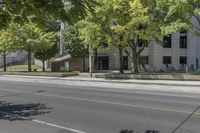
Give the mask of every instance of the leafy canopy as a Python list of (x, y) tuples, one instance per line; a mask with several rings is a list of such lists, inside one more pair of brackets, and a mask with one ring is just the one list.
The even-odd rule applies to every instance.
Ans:
[(12, 40), (19, 49), (23, 49), (27, 51), (27, 52), (31, 52), (31, 53), (37, 50), (40, 50), (47, 49), (53, 46), (56, 40), (54, 32), (45, 32), (41, 29), (37, 27), (37, 25), (31, 22), (29, 23), (27, 23), (21, 26), (22, 25), (12, 23), (9, 28), (8, 30), (11, 36), (12, 36)]
[(44, 61), (48, 60), (54, 57), (56, 57), (54, 56), (58, 53), (58, 49), (56, 44), (54, 44), (54, 45), (50, 47), (47, 49), (40, 49), (35, 51), (33, 55), (34, 55), (35, 58), (39, 60)]
[(65, 31), (63, 35), (63, 44), (68, 54), (69, 54), (73, 57), (84, 57), (86, 54), (86, 49), (84, 45), (82, 44), (82, 40), (80, 38), (79, 33), (76, 27), (74, 26), (70, 26), (66, 25)]
[(55, 20), (68, 21), (72, 22), (85, 16), (86, 11), (88, 10), (92, 10), (92, 7), (94, 3), (94, 0), (65, 0), (65, 5), (63, 1), (64, 0), (0, 0), (0, 28), (6, 28), (11, 21), (15, 23), (19, 23), (21, 24), (29, 21), (31, 17), (31, 21), (36, 23), (40, 26), (44, 26), (46, 23), (47, 19), (52, 18)]
[(0, 53), (4, 53), (8, 52), (13, 51), (16, 49), (15, 45), (12, 39), (12, 36), (9, 34), (10, 33), (4, 30), (2, 31), (0, 31)]

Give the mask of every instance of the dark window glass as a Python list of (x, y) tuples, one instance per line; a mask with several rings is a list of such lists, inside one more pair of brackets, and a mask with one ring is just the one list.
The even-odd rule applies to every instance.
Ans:
[(144, 47), (142, 46), (148, 47), (148, 42), (144, 40), (140, 39), (138, 41), (138, 47)]
[(58, 55), (60, 51), (60, 44), (61, 46), (60, 42), (61, 44), (60, 38), (61, 37), (57, 36), (56, 40), (58, 51)]
[(141, 47), (143, 46), (143, 41), (140, 39), (138, 39), (138, 46)]
[(187, 33), (187, 30), (183, 30), (179, 32), (182, 34)]
[(124, 70), (128, 70), (128, 56), (124, 56), (123, 58), (123, 62)]
[(140, 60), (140, 64), (143, 65), (149, 64), (148, 57), (149, 56), (141, 56), (139, 60)]
[(180, 48), (187, 48), (187, 36), (180, 36)]
[(109, 57), (107, 56), (103, 57), (97, 57), (98, 70), (108, 70), (109, 68)]
[(164, 56), (163, 59), (163, 64), (171, 64), (171, 56)]
[(180, 57), (180, 64), (187, 64), (187, 57), (182, 57), (184, 56)]
[(171, 48), (171, 35), (167, 35), (169, 36), (164, 36), (163, 39), (163, 43), (164, 43), (163, 47), (166, 48)]

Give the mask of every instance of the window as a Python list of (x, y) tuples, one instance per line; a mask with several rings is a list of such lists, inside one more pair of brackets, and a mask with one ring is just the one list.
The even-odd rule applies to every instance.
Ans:
[(138, 47), (142, 47), (143, 45), (143, 41), (140, 39), (138, 39)]
[(180, 48), (187, 48), (187, 36), (180, 36)]
[(163, 47), (166, 48), (171, 48), (171, 35), (167, 35), (169, 36), (164, 36), (163, 39), (163, 43), (164, 43)]
[(105, 56), (99, 56), (101, 57), (97, 57), (98, 70), (108, 70), (109, 68), (109, 57), (107, 56), (103, 57)]
[(171, 64), (171, 56), (164, 56), (163, 59), (163, 64)]
[(138, 39), (138, 47), (144, 47), (142, 46), (147, 47), (148, 47), (148, 42), (146, 40)]
[(180, 34), (184, 34), (187, 33), (187, 30), (182, 30), (181, 29)]
[(180, 59), (180, 64), (187, 64), (187, 57), (183, 56), (181, 56)]
[(149, 64), (148, 57), (149, 56), (140, 56), (140, 57), (139, 61), (141, 65), (144, 65)]
[(124, 70), (128, 70), (128, 56), (123, 56), (123, 62)]
[(59, 31), (61, 30), (61, 22), (55, 22), (57, 21), (53, 22), (53, 26), (52, 24), (54, 30), (58, 32)]

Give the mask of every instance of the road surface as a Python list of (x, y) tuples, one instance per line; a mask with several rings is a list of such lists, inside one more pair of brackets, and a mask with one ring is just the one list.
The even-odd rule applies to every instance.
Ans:
[[(0, 132), (3, 133), (119, 133), (123, 130), (135, 131), (132, 133), (148, 133), (148, 130), (157, 131), (160, 133), (171, 133), (196, 109), (200, 106), (200, 94), (194, 93), (188, 93), (160, 91), (151, 90), (152, 86), (154, 88), (162, 88), (166, 87), (180, 90), (181, 86), (173, 87), (174, 86), (151, 85), (133, 85), (132, 89), (123, 89), (122, 87), (118, 88), (116, 86), (112, 88), (113, 83), (110, 83), (111, 87), (102, 87), (104, 83), (98, 86), (92, 86), (85, 83), (81, 85), (81, 82), (72, 81), (74, 85), (61, 85), (55, 84), (49, 80), (48, 84), (35, 82), (11, 81), (0, 80)], [(200, 133), (200, 110), (198, 110), (189, 119), (185, 121), (181, 127), (177, 129), (175, 133)], [(150, 90), (145, 90), (142, 88), (149, 88)], [(190, 89), (190, 86), (184, 88)]]

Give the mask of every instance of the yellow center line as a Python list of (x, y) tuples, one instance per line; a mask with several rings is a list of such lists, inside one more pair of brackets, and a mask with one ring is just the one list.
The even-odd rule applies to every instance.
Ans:
[[(103, 104), (108, 104), (110, 105), (121, 106), (135, 108), (146, 109), (158, 111), (168, 112), (172, 112), (186, 114), (190, 114), (193, 112), (187, 111), (186, 111), (179, 109), (171, 109), (163, 108), (155, 107), (140, 105), (134, 104), (130, 104), (115, 102), (106, 101), (100, 100), (90, 99), (82, 98), (74, 97), (66, 96), (62, 96), (53, 94), (49, 94), (42, 92), (44, 93), (33, 93), (31, 95), (41, 96), (52, 97), (56, 98), (65, 99), (80, 101), (89, 102)], [(30, 93), (32, 92), (26, 92), (22, 91), (12, 90), (0, 89), (1, 90), (12, 92), (25, 93)], [(200, 113), (196, 113), (193, 115), (200, 115)]]
[[(147, 106), (132, 104), (119, 103), (115, 102), (104, 101), (100, 100), (90, 99), (83, 98), (73, 97), (65, 96), (61, 96), (50, 94), (32, 94), (35, 95), (45, 96), (59, 98), (63, 99), (67, 99), (81, 101), (90, 102), (104, 104), (114, 105), (121, 106), (130, 107), (135, 108), (148, 109), (159, 111), (168, 112), (173, 112), (187, 114), (191, 114), (192, 112), (180, 110), (181, 109), (170, 109), (155, 107)], [(195, 113), (195, 115), (200, 115), (200, 113)]]

